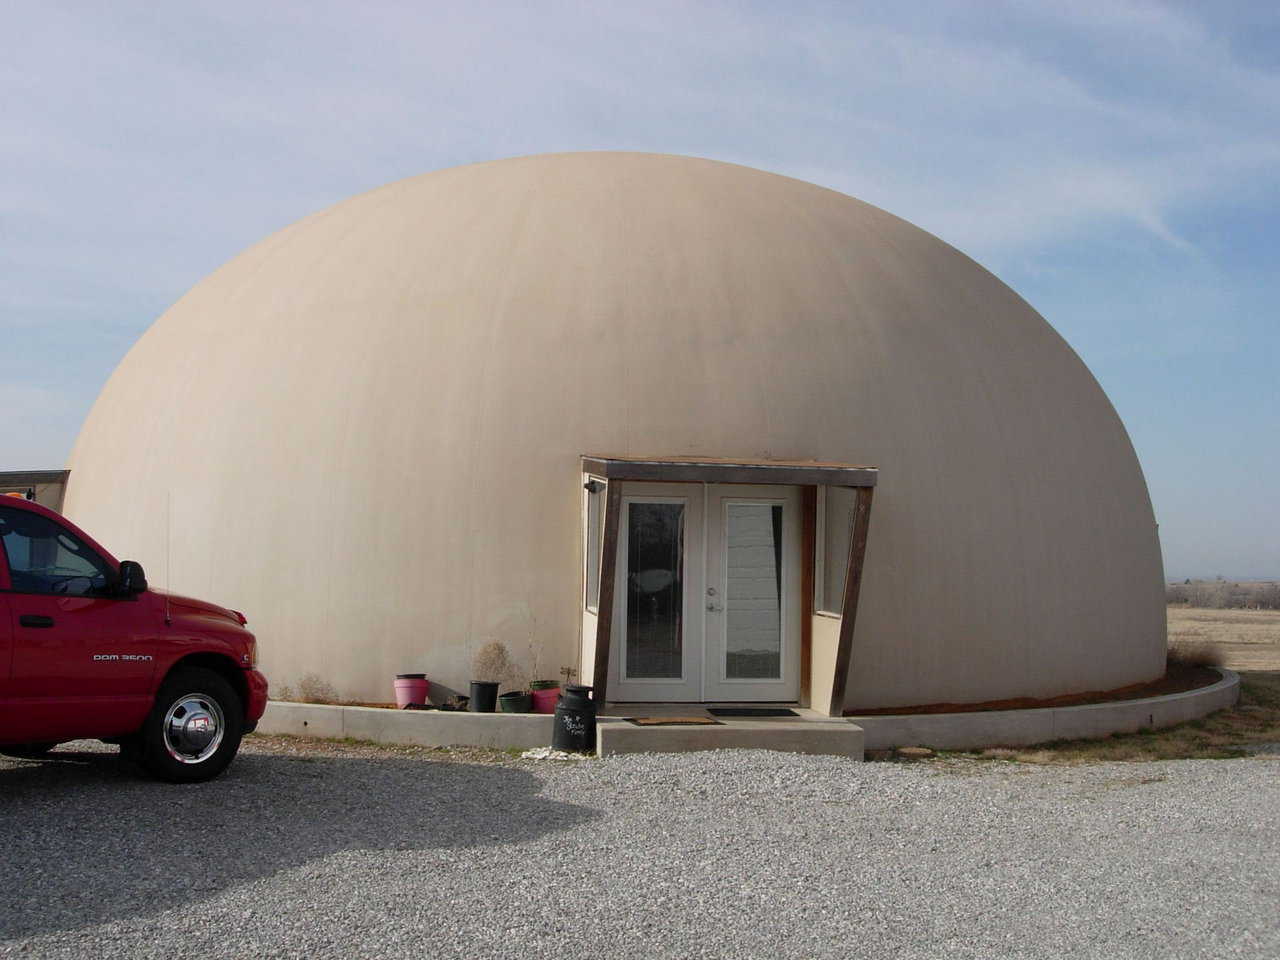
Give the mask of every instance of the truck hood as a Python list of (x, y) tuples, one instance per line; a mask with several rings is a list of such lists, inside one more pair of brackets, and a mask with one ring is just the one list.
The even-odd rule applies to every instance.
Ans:
[(240, 619), (229, 609), (209, 602), (172, 593), (162, 590), (152, 590), (155, 594), (168, 599), (172, 613), (179, 615), (187, 614), (206, 615), (214, 615), (228, 620), (238, 626), (242, 625)]

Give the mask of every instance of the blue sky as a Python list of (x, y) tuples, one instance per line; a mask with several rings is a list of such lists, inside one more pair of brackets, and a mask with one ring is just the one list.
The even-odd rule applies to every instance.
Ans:
[(143, 330), (199, 279), (264, 235), (349, 195), (435, 168), (514, 155), (577, 149), (635, 149), (715, 157), (811, 180), (885, 207), (958, 246), (1019, 291), (1061, 332), (1092, 368), (1128, 427), (1151, 487), (1169, 575), (1280, 576), (1280, 455), (1277, 451), (1280, 272), (1280, 6), (1270, 3), (982, 2), (960, 3), (564, 3), (296, 2), (117, 3), (43, 3), (7, 7), (0, 54), (0, 470), (61, 466), (101, 384)]

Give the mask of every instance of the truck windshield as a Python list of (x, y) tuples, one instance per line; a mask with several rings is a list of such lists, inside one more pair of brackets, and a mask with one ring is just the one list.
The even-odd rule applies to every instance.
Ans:
[(46, 517), (28, 511), (0, 507), (0, 540), (7, 556), (10, 572), (11, 588), (14, 592), (76, 596), (106, 595), (111, 579), (111, 570), (103, 559), (71, 533)]

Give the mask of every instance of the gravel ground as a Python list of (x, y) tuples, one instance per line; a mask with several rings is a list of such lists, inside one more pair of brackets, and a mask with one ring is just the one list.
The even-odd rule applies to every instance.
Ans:
[(105, 957), (690, 957), (1278, 957), (1280, 948), (1280, 757), (1054, 767), (948, 760), (909, 764), (852, 762), (754, 751), (540, 763), (477, 753), (359, 747), (256, 738), (221, 780), (189, 788), (144, 781), (107, 754), (80, 743), (45, 764), (0, 760), (0, 956)]

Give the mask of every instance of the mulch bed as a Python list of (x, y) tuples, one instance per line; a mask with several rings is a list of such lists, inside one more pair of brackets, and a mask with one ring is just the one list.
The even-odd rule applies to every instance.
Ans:
[(1204, 667), (1171, 666), (1164, 677), (1149, 683), (1130, 685), (1107, 691), (1095, 691), (1043, 699), (1029, 698), (1015, 698), (974, 703), (934, 703), (914, 706), (864, 709), (845, 709), (844, 716), (878, 716), (889, 715), (955, 713), (1048, 708), (1094, 704), (1141, 699), (1184, 692), (1210, 685), (1219, 681), (1222, 676), (1215, 670)]

